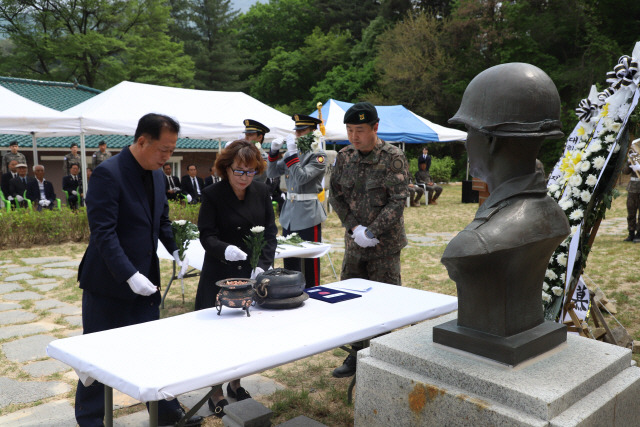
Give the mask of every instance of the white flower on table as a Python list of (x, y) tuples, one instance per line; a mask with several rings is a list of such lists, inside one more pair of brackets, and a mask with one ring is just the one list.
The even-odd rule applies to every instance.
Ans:
[(262, 233), (265, 229), (265, 227), (261, 226), (255, 226), (251, 228), (250, 231), (255, 234)]
[(182, 226), (186, 225), (187, 221), (185, 220), (174, 220), (174, 224), (175, 223), (178, 225)]

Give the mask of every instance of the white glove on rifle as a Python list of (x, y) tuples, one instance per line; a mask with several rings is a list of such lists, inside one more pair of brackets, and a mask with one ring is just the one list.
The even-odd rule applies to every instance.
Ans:
[(287, 149), (286, 156), (288, 156), (299, 153), (298, 152), (298, 148), (296, 143), (296, 139), (292, 134), (288, 134), (286, 138)]
[(15, 199), (19, 202), (25, 201), (24, 200), (24, 199), (21, 195), (17, 195)]
[(376, 238), (371, 239), (365, 235), (366, 227), (359, 225), (352, 231), (352, 236), (357, 244), (362, 247), (366, 248), (367, 247), (372, 247), (378, 244), (379, 240)]
[(185, 257), (184, 260), (180, 260), (179, 251), (180, 250), (175, 250), (172, 255), (173, 255), (174, 259), (179, 267), (181, 267), (179, 272), (178, 274), (178, 278), (182, 279), (187, 270), (189, 265), (188, 260), (185, 253)]
[(271, 146), (270, 150), (272, 154), (273, 155), (277, 154), (283, 145), (284, 141), (282, 138), (276, 138), (271, 142)]
[(264, 272), (264, 271), (261, 267), (257, 267), (253, 270), (252, 271), (250, 279), (256, 279), (258, 275)]
[(151, 295), (157, 291), (157, 287), (150, 282), (145, 276), (138, 272), (137, 272), (127, 280), (127, 282), (134, 293), (145, 296)]
[(246, 260), (247, 256), (247, 254), (241, 250), (236, 246), (232, 245), (229, 245), (225, 250), (225, 259), (228, 261), (239, 261)]

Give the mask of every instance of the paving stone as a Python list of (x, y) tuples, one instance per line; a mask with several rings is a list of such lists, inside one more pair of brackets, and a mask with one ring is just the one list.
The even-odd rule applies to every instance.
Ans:
[(73, 405), (66, 399), (53, 401), (40, 405), (14, 412), (4, 416), (0, 417), (0, 424), (4, 427), (17, 427), (36, 426), (59, 427), (75, 427), (76, 425)]
[[(0, 409), (11, 404), (16, 404), (34, 402), (46, 398), (69, 392), (72, 386), (62, 382), (46, 382), (24, 381), (17, 381), (12, 379), (0, 377)], [(47, 422), (45, 425), (52, 425)], [(34, 425), (44, 425), (42, 424), (31, 424)], [(0, 422), (3, 427), (5, 424)]]
[(37, 268), (29, 266), (18, 266), (16, 267), (10, 267), (5, 269), (6, 272), (12, 274), (23, 273), (31, 271), (33, 271)]
[(18, 274), (6, 277), (3, 280), (8, 282), (15, 281), (33, 279), (33, 276), (27, 273), (21, 273), (19, 274)]
[(68, 337), (76, 336), (84, 334), (82, 329), (74, 329), (72, 330), (68, 330), (64, 332), (65, 336)]
[(57, 283), (57, 280), (54, 278), (37, 278), (35, 279), (26, 280), (26, 282), (30, 285), (37, 285), (44, 284)]
[(47, 332), (54, 329), (54, 326), (50, 325), (46, 325), (38, 323), (31, 323), (31, 324), (4, 326), (0, 329), (0, 340), (15, 337), (19, 337), (28, 335), (32, 335), (38, 333)]
[(38, 316), (35, 314), (27, 311), (21, 310), (12, 310), (10, 311), (0, 312), (0, 326), (5, 325), (28, 322), (35, 320)]
[(2, 265), (0, 265), (0, 269), (5, 269), (13, 267), (17, 267), (19, 265), (15, 264), (9, 264), (10, 261), (3, 261), (6, 263)]
[(45, 310), (56, 307), (62, 307), (69, 304), (53, 299), (46, 299), (48, 300), (43, 300), (37, 301), (34, 303), (34, 307), (39, 310)]
[(40, 271), (42, 275), (48, 276), (61, 277), (65, 278), (69, 278), (74, 276), (77, 275), (77, 271), (75, 270), (66, 269), (62, 268), (51, 268), (47, 269), (44, 269)]
[(0, 263), (0, 265), (9, 263), (12, 261), (8, 260), (1, 260)]
[(20, 304), (14, 303), (0, 303), (0, 312), (3, 311), (18, 309), (21, 307)]
[(44, 264), (63, 261), (66, 261), (70, 259), (70, 257), (63, 256), (60, 256), (56, 257), (44, 257), (26, 258), (22, 258), (21, 261), (25, 264), (31, 265), (38, 264)]
[(55, 308), (49, 310), (50, 312), (58, 314), (69, 315), (80, 315), (82, 311), (82, 309), (73, 305), (69, 304), (64, 304), (66, 305)]
[(20, 339), (9, 342), (2, 345), (2, 350), (8, 360), (15, 362), (25, 362), (47, 357), (46, 350), (46, 346), (52, 341), (56, 339), (55, 337), (48, 335), (36, 335), (29, 337)]
[(44, 298), (43, 296), (37, 293), (29, 291), (25, 291), (23, 292), (18, 292), (6, 294), (3, 295), (3, 299), (8, 300), (16, 301), (25, 300), (38, 300)]
[(78, 267), (82, 261), (78, 260), (73, 260), (71, 261), (67, 261), (51, 263), (43, 265), (42, 267), (50, 268), (71, 267)]
[(39, 361), (23, 366), (22, 365), (22, 369), (34, 377), (47, 376), (59, 372), (65, 372), (73, 368), (64, 363), (54, 359), (48, 359), (50, 360)]
[(22, 286), (16, 283), (4, 283), (0, 282), (0, 294), (2, 294), (10, 292), (24, 289)]
[(82, 326), (82, 316), (80, 315), (76, 315), (78, 316), (67, 316), (63, 319), (66, 321), (71, 325), (74, 326)]
[(36, 289), (41, 292), (47, 292), (59, 286), (59, 283), (51, 283), (53, 284), (36, 285), (32, 286)]

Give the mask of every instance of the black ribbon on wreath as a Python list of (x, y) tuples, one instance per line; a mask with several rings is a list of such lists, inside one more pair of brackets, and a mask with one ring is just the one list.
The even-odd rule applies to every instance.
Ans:
[(614, 94), (616, 90), (611, 87), (607, 87), (604, 91), (598, 93), (597, 97), (600, 105), (604, 105), (606, 101), (606, 99)]
[(589, 99), (582, 99), (579, 104), (579, 106), (575, 109), (576, 113), (580, 120), (584, 122), (588, 122), (596, 113), (598, 108), (597, 105), (593, 104)]
[(633, 81), (633, 79), (638, 72), (638, 61), (627, 55), (623, 55), (619, 60), (617, 64), (612, 71), (607, 72), (606, 77), (607, 77), (606, 81), (612, 85), (610, 86), (616, 90), (621, 87), (630, 85)]

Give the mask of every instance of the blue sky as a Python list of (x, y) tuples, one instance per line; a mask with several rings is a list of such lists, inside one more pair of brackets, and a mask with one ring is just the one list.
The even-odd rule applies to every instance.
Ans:
[(250, 7), (252, 5), (257, 2), (266, 3), (269, 1), (267, 0), (232, 0), (231, 3), (231, 9), (234, 10), (240, 9), (242, 13), (243, 12), (246, 12)]

